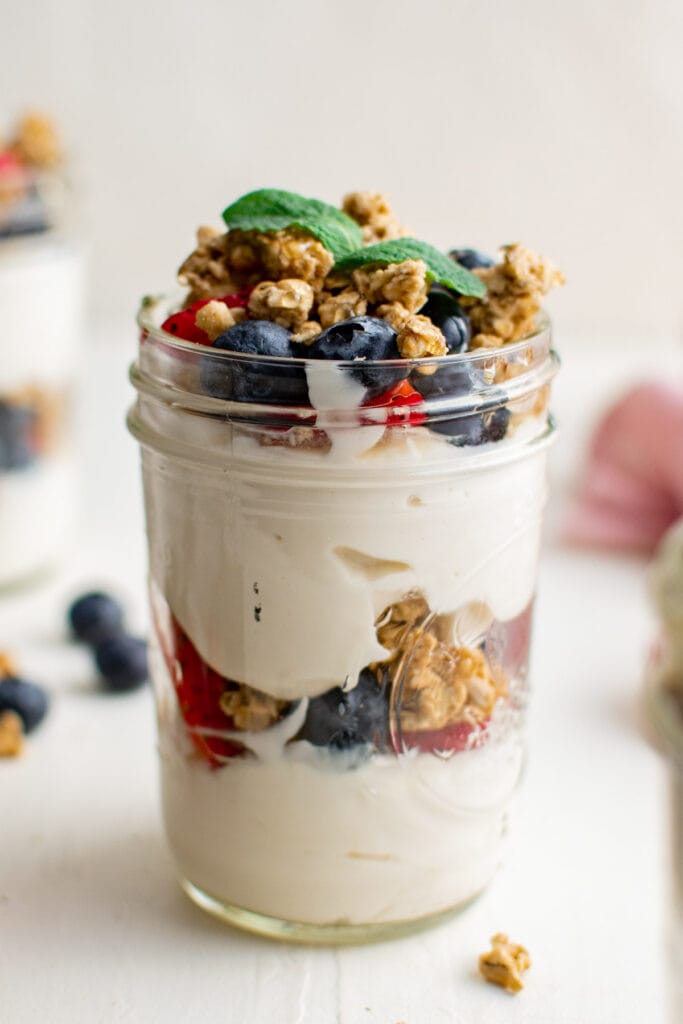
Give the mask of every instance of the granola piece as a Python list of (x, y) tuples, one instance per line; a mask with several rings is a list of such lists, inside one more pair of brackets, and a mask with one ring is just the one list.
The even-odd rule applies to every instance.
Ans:
[(511, 943), (506, 934), (498, 933), (491, 937), (492, 949), (479, 957), (479, 971), (486, 981), (500, 986), (513, 995), (517, 993), (523, 988), (522, 974), (531, 967), (531, 960), (528, 952), (523, 946)]
[(226, 262), (226, 255), (228, 235), (210, 227), (203, 226), (197, 230), (197, 247), (183, 263), (178, 272), (179, 281), (188, 286), (190, 290), (185, 301), (186, 307), (201, 299), (212, 298), (235, 291), (242, 286), (231, 275)]
[(321, 324), (314, 320), (308, 320), (292, 334), (292, 341), (308, 345), (321, 333), (322, 329)]
[(20, 715), (11, 710), (0, 712), (0, 757), (13, 757), (18, 756), (22, 753), (24, 742), (23, 720)]
[(411, 313), (417, 312), (427, 301), (428, 284), (426, 275), (427, 267), (423, 260), (408, 259), (398, 263), (390, 264), (385, 267), (374, 268), (360, 267), (352, 272), (352, 278), (357, 290), (372, 304), (399, 303)]
[(403, 237), (408, 233), (395, 216), (387, 196), (381, 193), (368, 191), (358, 191), (346, 195), (343, 200), (342, 210), (362, 227), (364, 244), (368, 244)]
[(402, 358), (420, 358), (446, 355), (448, 351), (444, 335), (441, 331), (428, 317), (417, 314), (412, 314), (399, 330), (396, 341), (399, 352)]
[(379, 643), (396, 655), (405, 644), (405, 638), (409, 630), (426, 619), (429, 613), (428, 603), (420, 593), (411, 593), (401, 600), (387, 607), (375, 621), (376, 635)]
[(220, 335), (235, 325), (236, 321), (232, 311), (225, 303), (215, 300), (211, 300), (197, 311), (194, 324), (208, 335), (211, 341), (215, 341)]
[(254, 319), (269, 320), (291, 330), (297, 330), (306, 322), (314, 302), (315, 294), (310, 284), (303, 280), (294, 278), (289, 278), (276, 281), (263, 281), (255, 286), (249, 299), (249, 311)]
[(403, 328), (413, 314), (398, 302), (394, 302), (379, 305), (374, 313), (385, 320), (398, 332)]
[(316, 238), (299, 228), (289, 228), (270, 234), (258, 234), (258, 244), (264, 270), (262, 277), (272, 280), (299, 279), (309, 283), (316, 293), (321, 290), (326, 277), (334, 264), (334, 256)]
[(412, 593), (384, 610), (375, 622), (377, 641), (390, 652), (388, 665), (391, 675), (402, 674), (401, 727), (408, 731), (437, 730), (461, 720), (475, 726), (490, 716), (497, 702), (506, 692), (506, 681), (495, 678), (481, 648), (452, 645), (452, 623), (448, 616), (433, 616), (425, 599), (420, 593)]
[(7, 651), (0, 650), (0, 679), (7, 677), (14, 677), (18, 675), (16, 664), (14, 660)]
[(367, 310), (367, 300), (356, 290), (352, 288), (347, 288), (337, 294), (332, 294), (328, 292), (322, 292), (318, 305), (318, 315), (322, 327), (326, 328), (341, 321), (366, 314)]
[(58, 165), (62, 159), (62, 150), (56, 130), (51, 119), (37, 112), (30, 112), (21, 119), (11, 144), (11, 150), (21, 162), (39, 168), (49, 168)]
[(277, 699), (244, 684), (239, 684), (237, 690), (227, 690), (221, 696), (219, 701), (221, 709), (225, 715), (233, 719), (236, 729), (252, 732), (259, 732), (269, 727), (279, 720), (288, 706), (289, 702)]
[(487, 284), (487, 293), (481, 298), (462, 296), (459, 300), (471, 318), (473, 331), (471, 348), (496, 347), (522, 339), (534, 331), (541, 306), (541, 299), (553, 286), (564, 284), (564, 275), (549, 261), (519, 243), (503, 246), (501, 261), (491, 267), (479, 268), (473, 272)]
[(284, 431), (263, 431), (258, 434), (258, 443), (264, 447), (282, 447), (313, 451), (324, 454), (328, 453), (331, 449), (331, 442), (326, 432), (318, 428), (305, 426), (296, 426)]

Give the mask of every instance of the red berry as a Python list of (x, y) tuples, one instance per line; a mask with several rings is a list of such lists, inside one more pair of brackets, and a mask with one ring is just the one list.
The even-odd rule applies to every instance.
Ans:
[(198, 300), (185, 309), (168, 317), (162, 325), (162, 329), (183, 340), (206, 345), (213, 344), (205, 331), (198, 327), (195, 322), (196, 313), (210, 301), (218, 301), (224, 303), (230, 308), (247, 308), (250, 294), (253, 289), (247, 288), (240, 291), (211, 299), (207, 298)]
[(173, 617), (170, 627), (170, 642), (172, 649), (167, 649), (161, 637), (163, 652), (176, 693), (180, 711), (198, 755), (209, 762), (215, 768), (220, 767), (226, 758), (237, 756), (245, 753), (244, 745), (219, 735), (206, 735), (202, 730), (230, 731), (234, 730), (234, 723), (221, 709), (219, 702), (228, 681), (204, 662), (189, 638)]
[(437, 730), (429, 730), (409, 732), (403, 732), (400, 737), (402, 749), (417, 749), (426, 753), (435, 752), (453, 753), (480, 747), (485, 740), (489, 720), (487, 719), (477, 725), (464, 721), (457, 722)]
[(10, 150), (0, 151), (0, 176), (7, 176), (9, 177), (21, 175), (23, 171), (22, 165), (16, 156)]
[(406, 406), (415, 407), (423, 405), (423, 397), (405, 380), (363, 403), (363, 407), (382, 408), (387, 407), (391, 410), (387, 414), (387, 425), (394, 426), (406, 424), (416, 426), (424, 423), (426, 416), (424, 412), (416, 408), (406, 409)]

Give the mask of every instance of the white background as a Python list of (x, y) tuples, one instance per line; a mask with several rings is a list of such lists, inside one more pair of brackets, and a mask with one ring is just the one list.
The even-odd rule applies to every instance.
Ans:
[(519, 0), (514, 1), (289, 0), (282, 4), (251, 0), (165, 0), (164, 4), (132, 0), (0, 0), (0, 125), (26, 104), (48, 107), (58, 118), (74, 152), (93, 251), (92, 300), (96, 311), (132, 313), (141, 292), (163, 289), (192, 244), (196, 225), (217, 220), (223, 207), (241, 192), (264, 185), (283, 186), (334, 201), (353, 187), (386, 190), (415, 234), (443, 246), (474, 244), (488, 249), (518, 239), (557, 259), (571, 284), (550, 303), (560, 329), (593, 333), (619, 344), (624, 334), (680, 336), (683, 325), (683, 69), (683, 5), (677, 0)]

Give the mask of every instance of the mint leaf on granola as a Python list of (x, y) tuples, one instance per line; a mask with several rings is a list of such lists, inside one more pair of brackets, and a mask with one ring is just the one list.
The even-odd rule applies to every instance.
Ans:
[(246, 194), (227, 207), (222, 214), (225, 223), (229, 229), (237, 228), (247, 231), (254, 230), (264, 232), (278, 231), (291, 227), (299, 227), (317, 238), (338, 260), (355, 252), (362, 245), (362, 234), (359, 225), (340, 210), (317, 199), (307, 198), (292, 192), (276, 189), (261, 189)]
[(350, 271), (369, 264), (386, 264), (397, 263), (412, 259), (422, 259), (426, 265), (428, 278), (455, 290), (462, 295), (480, 298), (486, 293), (486, 285), (475, 275), (429, 244), (413, 238), (398, 238), (361, 248), (354, 252), (337, 260), (335, 266), (335, 270)]

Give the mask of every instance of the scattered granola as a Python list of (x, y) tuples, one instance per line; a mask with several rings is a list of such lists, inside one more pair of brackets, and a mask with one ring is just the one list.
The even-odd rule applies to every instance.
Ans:
[(367, 300), (356, 290), (352, 288), (347, 288), (337, 294), (322, 292), (318, 306), (318, 315), (322, 328), (326, 328), (341, 321), (354, 317), (366, 315), (367, 309)]
[(531, 967), (531, 960), (528, 952), (523, 946), (511, 943), (506, 934), (498, 933), (491, 937), (492, 949), (479, 957), (479, 971), (486, 981), (500, 986), (513, 995), (517, 993), (523, 988), (522, 974)]
[(444, 336), (440, 329), (427, 317), (419, 314), (411, 314), (399, 330), (396, 341), (399, 352), (402, 358), (420, 358), (434, 356), (445, 356), (448, 351)]
[(236, 729), (252, 732), (262, 731), (272, 725), (280, 719), (289, 706), (289, 702), (273, 698), (269, 695), (243, 684), (238, 684), (237, 689), (230, 689), (225, 691), (220, 698), (220, 706), (225, 715), (233, 719)]
[(398, 303), (412, 313), (417, 312), (426, 303), (428, 294), (427, 267), (423, 260), (410, 259), (378, 268), (360, 268), (352, 271), (352, 279), (358, 291), (371, 303), (377, 305), (389, 303)]
[(13, 757), (18, 756), (23, 752), (24, 740), (23, 720), (20, 715), (12, 710), (0, 712), (0, 757)]
[(366, 191), (358, 191), (346, 195), (342, 201), (342, 210), (363, 228), (363, 242), (367, 244), (403, 237), (408, 233), (398, 220), (393, 211), (387, 196), (381, 193)]
[(505, 696), (507, 691), (505, 683), (494, 676), (484, 654), (480, 649), (454, 645), (449, 642), (448, 625), (438, 616), (432, 616), (422, 594), (414, 594), (388, 607), (376, 621), (377, 641), (392, 653), (388, 665), (392, 677), (402, 673), (401, 726), (408, 731), (435, 730), (461, 721), (474, 725), (484, 722), (491, 714), (498, 700)]
[(277, 281), (262, 281), (254, 287), (249, 300), (249, 312), (254, 319), (270, 320), (286, 328), (296, 331), (306, 323), (313, 304), (315, 295), (312, 286), (302, 279), (290, 278)]
[(522, 339), (534, 331), (540, 309), (540, 300), (553, 286), (563, 284), (565, 280), (564, 275), (549, 261), (517, 243), (502, 247), (502, 260), (491, 267), (475, 269), (474, 273), (487, 284), (487, 292), (483, 298), (462, 297), (460, 302), (471, 318), (473, 333), (471, 348), (491, 348)]
[(37, 112), (30, 112), (20, 120), (15, 135), (10, 144), (10, 149), (19, 159), (23, 163), (38, 168), (52, 168), (60, 163), (63, 155), (60, 141), (53, 122), (49, 117)]
[(244, 311), (230, 309), (225, 303), (215, 300), (211, 300), (197, 311), (195, 319), (196, 326), (205, 332), (212, 342), (237, 322), (235, 312), (244, 315)]
[(12, 677), (18, 675), (16, 663), (9, 653), (3, 650), (0, 650), (0, 679), (7, 677)]

